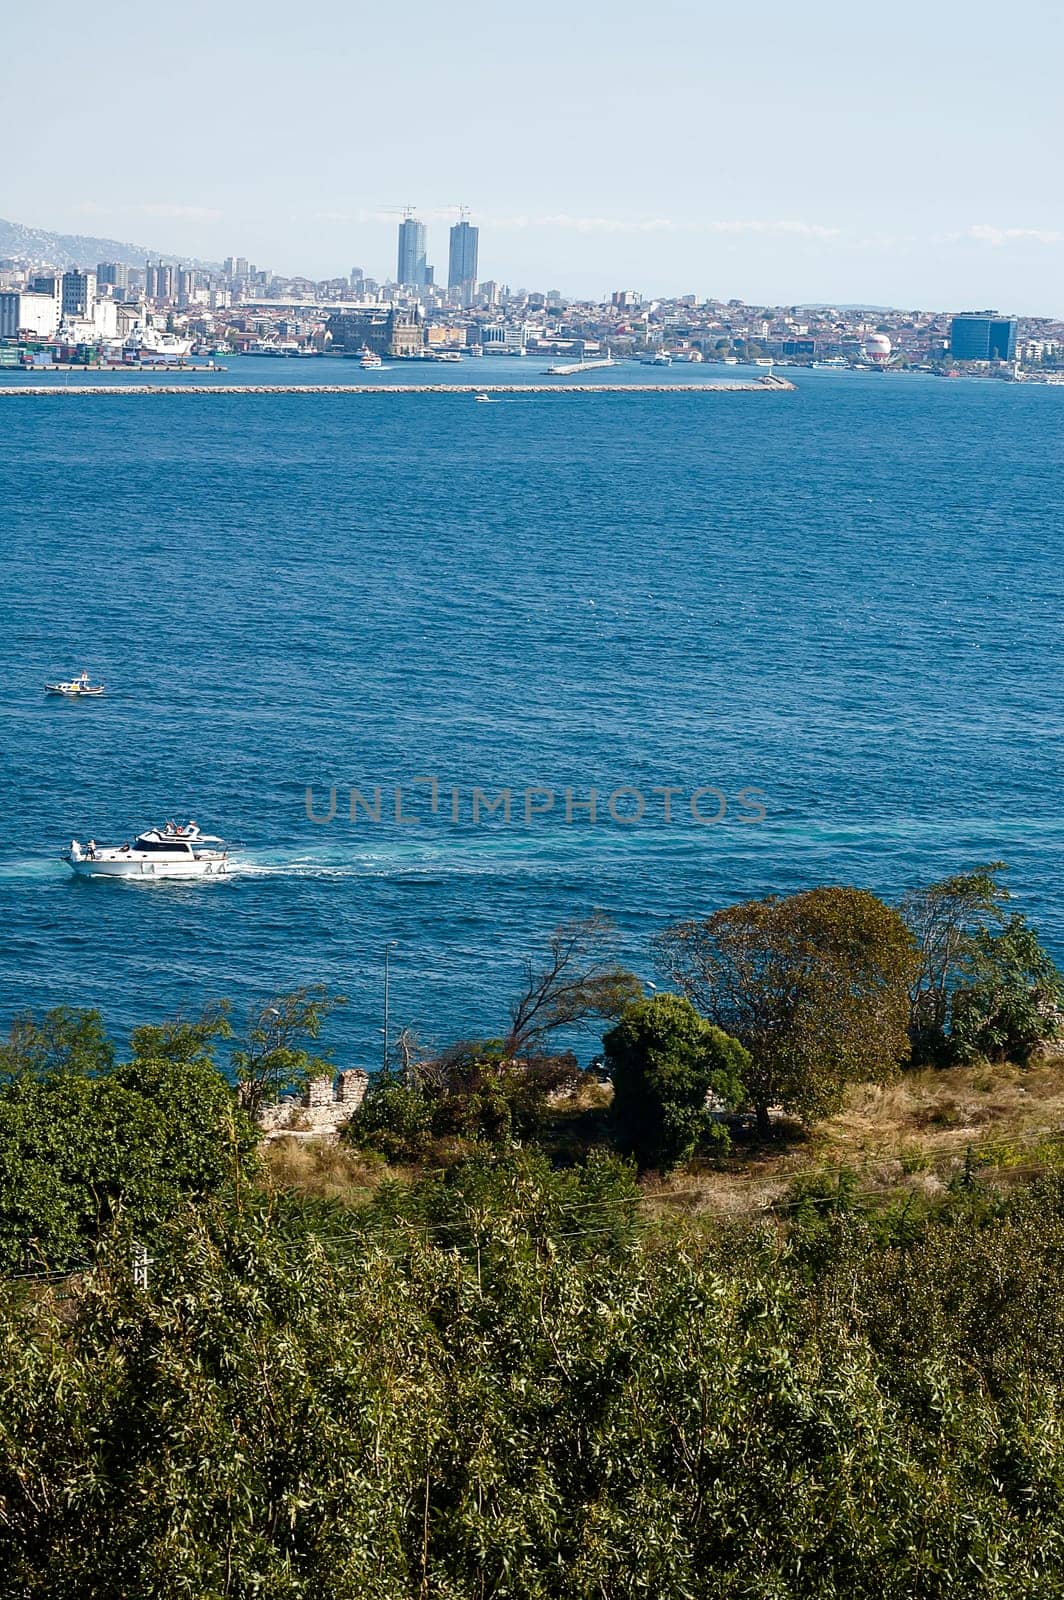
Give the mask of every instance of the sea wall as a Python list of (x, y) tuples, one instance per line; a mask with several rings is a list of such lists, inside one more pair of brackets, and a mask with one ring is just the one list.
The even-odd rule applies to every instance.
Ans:
[(602, 394), (644, 395), (649, 394), (705, 394), (766, 393), (793, 391), (795, 386), (786, 379), (768, 376), (751, 382), (680, 384), (517, 384), (513, 385), (419, 384), (370, 385), (228, 384), (147, 384), (141, 383), (0, 385), (0, 398), (17, 395), (41, 397), (188, 395), (408, 395), (420, 394), (453, 395)]

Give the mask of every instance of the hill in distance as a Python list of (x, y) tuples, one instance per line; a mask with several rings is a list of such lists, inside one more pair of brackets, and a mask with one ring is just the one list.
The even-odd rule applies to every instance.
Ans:
[(13, 260), (20, 266), (52, 266), (57, 268), (94, 267), (101, 261), (117, 262), (128, 266), (141, 267), (149, 260), (211, 268), (217, 264), (203, 262), (191, 257), (156, 251), (142, 245), (106, 238), (76, 234), (63, 234), (0, 219), (0, 260)]

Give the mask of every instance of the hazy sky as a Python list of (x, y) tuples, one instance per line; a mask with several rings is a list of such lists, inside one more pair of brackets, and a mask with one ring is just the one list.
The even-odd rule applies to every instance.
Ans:
[(404, 3), (185, 0), (175, 7), (55, 0), (44, 7), (6, 3), (0, 215), (29, 225), (117, 237), (211, 259), (237, 253), (284, 273), (393, 275), (398, 210), (413, 203), (429, 225), (429, 258), (445, 277), (447, 225), (464, 203), (481, 226), (480, 277), (597, 296), (617, 287), (773, 302), (821, 300), (1064, 314), (1061, 70), (1064, 8), (1056, 1), (902, 0), (876, 7), (833, 0), (748, 5), (662, 0), (638, 8), (621, 0), (546, 0), (521, 8)]

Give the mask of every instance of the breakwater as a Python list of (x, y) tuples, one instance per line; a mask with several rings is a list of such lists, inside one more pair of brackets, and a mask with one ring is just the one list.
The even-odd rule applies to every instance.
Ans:
[(751, 382), (683, 384), (525, 384), (503, 385), (415, 384), (374, 385), (228, 384), (149, 384), (141, 383), (0, 385), (0, 397), (13, 395), (44, 396), (179, 395), (410, 395), (416, 394), (455, 395), (599, 394), (760, 393), (793, 390), (795, 386), (786, 380), (766, 378)]

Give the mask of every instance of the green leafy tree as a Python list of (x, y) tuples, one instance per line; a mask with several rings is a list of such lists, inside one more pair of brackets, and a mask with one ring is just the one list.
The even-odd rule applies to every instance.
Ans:
[(582, 1079), (575, 1057), (569, 1053), (510, 1058), (500, 1040), (465, 1043), (406, 1065), (400, 1075), (380, 1073), (370, 1086), (362, 1106), (348, 1125), (345, 1138), (363, 1148), (377, 1150), (393, 1161), (423, 1160), (435, 1140), (483, 1141), (500, 1145), (539, 1137), (549, 1122), (557, 1100), (571, 1092)]
[(343, 1131), (343, 1140), (364, 1149), (377, 1151), (391, 1162), (419, 1161), (427, 1154), (432, 1140), (433, 1104), (418, 1084), (399, 1078), (390, 1073), (379, 1073), (370, 1084), (364, 1100)]
[(1064, 1372), (1064, 1299), (1048, 1293), (1064, 1250), (1064, 1193), (1058, 1180), (1023, 1190), (986, 1213), (953, 1198), (947, 1219), (884, 1245), (846, 1196), (813, 1197), (811, 1249), (798, 1236), (787, 1250), (765, 1228), (703, 1231), (699, 1237), (647, 1223), (631, 1173), (612, 1161), (556, 1173), (539, 1156), (483, 1153), (443, 1175), (381, 1193), (343, 1231), (278, 1229), (274, 1198), (192, 1202), (157, 1231), (149, 1288), (131, 1284), (126, 1250), (116, 1243), (62, 1300), (0, 1289), (0, 1592), (22, 1600), (79, 1600), (86, 1595), (288, 1600), (472, 1600), (516, 1595), (532, 1600), (738, 1600), (1057, 1599), (1064, 1532), (1064, 1453), (1059, 1412)]
[(998, 880), (1006, 868), (1003, 862), (995, 861), (908, 892), (901, 902), (900, 911), (916, 942), (920, 960), (910, 986), (909, 1028), (913, 1062), (917, 1064), (948, 1058), (951, 999), (978, 938), (1003, 923), (1010, 890)]
[(91, 1075), (109, 1070), (115, 1059), (114, 1048), (106, 1035), (102, 1018), (98, 1010), (64, 1007), (51, 1009), (38, 1021), (32, 1012), (21, 1013), (12, 1023), (7, 1038), (0, 1046), (0, 1080), (22, 1077), (45, 1078), (61, 1072), (79, 1075)]
[(245, 1115), (236, 1107), (230, 1085), (208, 1061), (135, 1060), (92, 1077), (61, 1071), (46, 1077), (21, 1076), (0, 1088), (0, 1266), (8, 1270), (65, 1269), (89, 1256), (100, 1237), (117, 1224), (146, 1236), (190, 1196), (205, 1197), (232, 1181), (235, 1170), (254, 1165), (255, 1133)]
[(634, 1155), (640, 1167), (670, 1168), (690, 1157), (702, 1139), (723, 1136), (724, 1130), (707, 1113), (707, 1096), (714, 1095), (731, 1108), (741, 1103), (745, 1095), (744, 1080), (751, 1068), (750, 1056), (741, 1043), (701, 1017), (687, 998), (671, 994), (660, 994), (629, 1004), (616, 1026), (604, 1035), (605, 1058), (614, 1088), (614, 1117), (622, 1149)]
[(318, 1038), (327, 1016), (346, 1001), (342, 996), (331, 996), (323, 985), (312, 985), (282, 994), (256, 1009), (248, 1019), (245, 1033), (230, 1058), (237, 1081), (240, 1104), (253, 1116), (261, 1105), (274, 1102), (285, 1092), (302, 1089), (314, 1077), (332, 1074), (332, 1062), (312, 1054), (307, 1046)]
[(980, 928), (966, 941), (961, 979), (952, 994), (951, 1041), (957, 1059), (966, 1062), (982, 1055), (993, 1060), (1024, 1061), (1038, 1044), (1058, 1033), (1064, 1005), (1064, 980), (1023, 913), (1013, 913), (999, 930)]
[(745, 1084), (763, 1137), (770, 1132), (770, 1108), (777, 1105), (811, 1122), (839, 1108), (846, 1085), (854, 1081), (889, 1081), (908, 1054), (909, 989), (918, 966), (913, 937), (897, 913), (869, 892), (847, 887), (823, 887), (784, 897), (772, 896), (723, 909), (703, 921), (684, 921), (673, 926), (656, 942), (662, 967), (707, 1018), (743, 1042), (752, 1057)]
[(135, 1058), (177, 1061), (213, 1060), (216, 1042), (232, 1038), (232, 1029), (229, 1019), (230, 1007), (226, 1001), (204, 1010), (197, 1019), (178, 1018), (159, 1025), (145, 1025), (134, 1028), (131, 1035), (131, 1046)]

